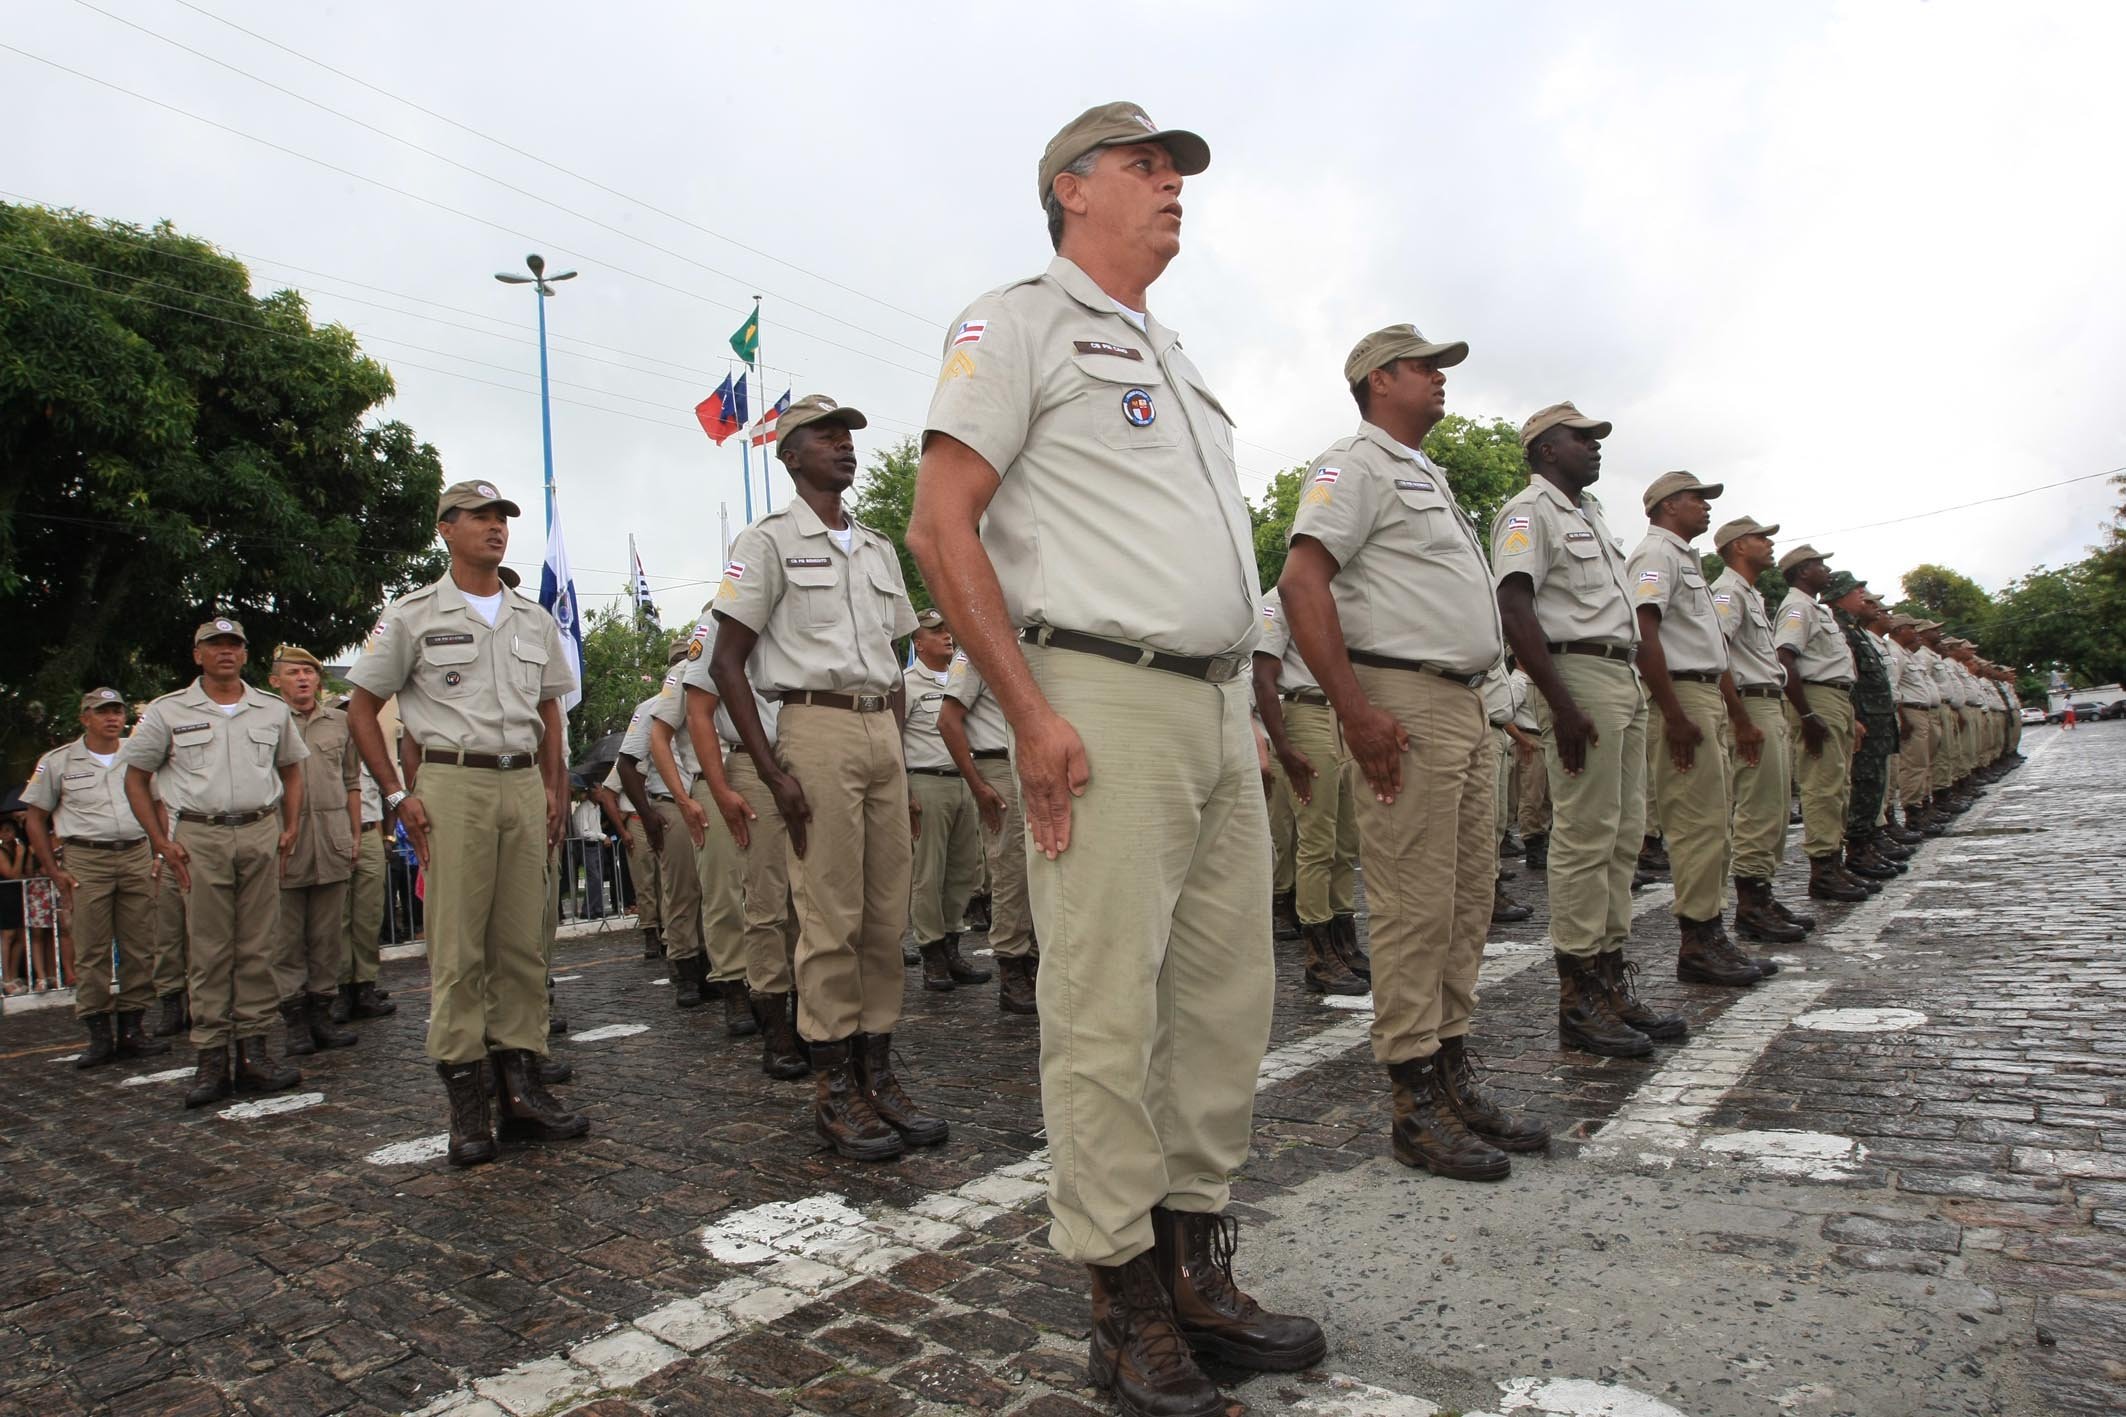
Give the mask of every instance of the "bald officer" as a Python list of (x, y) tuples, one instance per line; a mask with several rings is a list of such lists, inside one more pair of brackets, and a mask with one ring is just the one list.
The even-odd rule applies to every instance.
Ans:
[[(114, 1058), (167, 1054), (170, 1046), (146, 1035), (142, 1018), (151, 996), (155, 880), (147, 835), (126, 801), (120, 753), (126, 720), (126, 702), (113, 688), (96, 688), (83, 695), (78, 713), (83, 734), (40, 758), (21, 794), (27, 813), (27, 833), (39, 870), (59, 887), (63, 906), (71, 912), (76, 960), (75, 1010), (90, 1043), (74, 1062), (80, 1070), (108, 1063)], [(119, 961), (114, 979), (111, 943), (115, 939)], [(64, 862), (54, 854), (55, 843), (64, 849)]]
[(1724, 728), (1742, 705), (1729, 672), (1729, 651), (1693, 539), (1709, 528), (1712, 502), (1724, 489), (1687, 472), (1670, 472), (1655, 479), (1642, 494), (1650, 529), (1627, 563), (1640, 635), (1637, 665), (1656, 712), (1652, 721), (1650, 765), (1675, 886), (1672, 910), (1679, 925), (1678, 980), (1740, 988), (1755, 983), (1766, 974), (1731, 942), (1722, 924), (1730, 853), (1730, 807)]
[[(445, 488), (438, 501), (438, 529), (452, 560), (444, 577), (389, 604), (349, 676), (355, 691), (349, 714), (354, 741), (425, 869), (432, 994), (427, 1047), (450, 1098), (450, 1162), (464, 1167), (493, 1160), (497, 1152), (488, 1089), (493, 1089), (504, 1135), (562, 1138), (585, 1134), (588, 1120), (564, 1111), (540, 1081), (535, 1063), (547, 1050), (548, 1006), (542, 941), (548, 858), (566, 819), (565, 732), (559, 699), (576, 686), (554, 617), (503, 584), (497, 573), (518, 508), (489, 483), (469, 480)], [(417, 795), (403, 789), (398, 762), (378, 723), (379, 710), (393, 694), (419, 770)]]
[(950, 325), (929, 417), (909, 542), (954, 630), (1007, 715), (1030, 827), (1029, 892), (1041, 941), (1042, 1103), (1052, 1153), (1050, 1244), (1089, 1267), (1093, 1293), (1092, 1379), (1131, 1411), (1186, 1415), (1223, 1410), (1219, 1392), (1174, 1340), (1258, 1369), (1309, 1367), (1327, 1346), (1313, 1321), (1266, 1314), (1226, 1280), (1228, 1175), (1245, 1159), (1272, 992), (1268, 819), (1247, 687), (1260, 595), (1247, 508), (1236, 483), (1232, 422), (1174, 333), (1147, 313), (1147, 290), (1179, 250), (1183, 178), (1208, 166), (1208, 147), (1196, 134), (1158, 129), (1134, 103), (1092, 108), (1053, 137), (1040, 163), (1038, 191), (1057, 256), (1044, 272), (983, 295)]
[(1520, 439), (1532, 474), (1528, 488), (1500, 507), (1492, 526), (1493, 570), (1505, 638), (1537, 690), (1554, 819), (1548, 857), (1551, 941), (1560, 982), (1559, 1029), (1561, 1045), (1609, 1056), (1644, 1056), (1656, 1041), (1680, 1041), (1687, 1031), (1681, 1018), (1659, 1014), (1636, 998), (1623, 952), (1632, 919), (1631, 884), (1644, 830), (1647, 706), (1633, 663), (1639, 634), (1622, 551), (1589, 489), (1601, 474), (1600, 442), (1612, 424), (1585, 416), (1568, 402), (1548, 406), (1523, 422)]
[(1481, 690), (1503, 656), (1503, 635), (1478, 534), (1454, 500), (1445, 472), (1419, 449), (1445, 411), (1445, 371), (1467, 357), (1467, 343), (1429, 340), (1410, 324), (1369, 333), (1348, 354), (1342, 373), (1361, 415), (1357, 431), (1331, 445), (1309, 468), (1279, 588), (1295, 644), (1329, 699), (1364, 790), (1354, 792), (1371, 915), (1374, 1054), (1392, 1083), (1392, 1153), (1401, 1164), (1460, 1180), (1499, 1180), (1510, 1174), (1509, 1152), (1539, 1151), (1549, 1143), (1547, 1129), (1508, 1113), (1482, 1086), (1468, 1047), (1479, 969), (1497, 891), (1496, 744)]
[[(202, 1106), (234, 1091), (278, 1091), (300, 1082), (298, 1070), (275, 1062), (265, 1041), (277, 1000), (273, 971), (282, 863), (296, 841), (306, 746), (284, 702), (243, 682), (248, 645), (240, 622), (224, 616), (207, 620), (195, 632), (194, 660), (202, 672), (192, 685), (152, 702), (124, 746), (125, 792), (135, 817), (187, 897), (188, 985), (197, 1071), (185, 1107)], [(164, 807), (176, 823), (171, 836), (151, 796), (151, 780), (158, 772)]]
[[(890, 539), (848, 517), (841, 500), (858, 470), (852, 432), (868, 425), (863, 414), (820, 393), (795, 401), (779, 421), (778, 454), (790, 473), (797, 497), (740, 533), (712, 607), (719, 624), (711, 666), (719, 694), (789, 830), (792, 884), (800, 931), (796, 959), (799, 1019), (815, 1071), (815, 1128), (841, 1156), (879, 1161), (947, 1139), (948, 1124), (919, 1110), (893, 1069), (890, 1041), (902, 1014), (901, 940), (909, 919), (912, 843), (902, 732), (906, 709), (893, 641), (916, 628), (897, 554)], [(779, 696), (778, 741), (770, 745), (758, 711), (748, 661), (757, 648), (761, 692)]]
[(1038, 961), (1031, 930), (1027, 896), (1026, 832), (1017, 779), (1009, 760), (1007, 723), (1000, 705), (963, 649), (954, 653), (939, 714), (939, 734), (973, 795), (980, 820), (990, 888), (988, 942), (998, 965), (1000, 1011), (1029, 1016), (1037, 1013), (1036, 981)]
[(284, 644), (275, 648), (271, 683), (287, 705), (310, 753), (300, 767), (304, 786), (298, 810), (298, 836), (282, 873), (275, 974), (281, 1015), (287, 1029), (289, 1054), (303, 1055), (357, 1044), (359, 1035), (336, 1026), (330, 1015), (343, 970), (343, 931), (348, 889), (361, 840), (361, 802), (358, 755), (352, 750), (345, 714), (321, 701), (322, 664), (302, 646)]
[(1826, 555), (1804, 543), (1781, 555), (1777, 565), (1790, 588), (1774, 619), (1774, 643), (1787, 676), (1785, 714), (1803, 814), (1804, 851), (1810, 861), (1810, 896), (1820, 899), (1855, 902), (1873, 893), (1863, 881), (1845, 872), (1842, 862), (1855, 724), (1852, 695), (1856, 672), (1852, 652), (1828, 605), (1817, 599), (1831, 578)]
[(940, 613), (933, 607), (918, 614), (913, 641), (916, 661), (903, 674), (906, 715), (903, 737), (916, 830), (911, 906), (913, 935), (921, 955), (924, 987), (937, 992), (989, 981), (993, 974), (962, 959), (959, 948), (963, 917), (983, 869), (978, 810), (972, 792), (954, 762), (939, 727), (956, 647)]

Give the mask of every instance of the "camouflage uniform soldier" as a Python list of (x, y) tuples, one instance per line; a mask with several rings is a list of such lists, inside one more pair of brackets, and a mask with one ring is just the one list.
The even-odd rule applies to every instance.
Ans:
[(1903, 868), (1880, 854), (1878, 828), (1888, 786), (1890, 757), (1898, 750), (1897, 701), (1886, 663), (1862, 623), (1866, 584), (1844, 570), (1832, 573), (1823, 593), (1852, 655), (1856, 673), (1852, 697), (1856, 722), (1863, 728), (1856, 736), (1850, 772), (1851, 784), (1845, 835), (1846, 870), (1865, 879), (1892, 880)]

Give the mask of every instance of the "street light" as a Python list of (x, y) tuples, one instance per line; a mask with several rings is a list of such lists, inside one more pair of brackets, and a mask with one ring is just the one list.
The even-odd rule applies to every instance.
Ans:
[(547, 276), (543, 256), (533, 252), (524, 259), (531, 276), (497, 272), (495, 278), (502, 283), (513, 285), (534, 284), (539, 297), (538, 308), (542, 431), (544, 455), (544, 498), (548, 531), (551, 535), (553, 515), (553, 463), (546, 323), (543, 301), (554, 294), (553, 284), (577, 277), (577, 272), (573, 270)]

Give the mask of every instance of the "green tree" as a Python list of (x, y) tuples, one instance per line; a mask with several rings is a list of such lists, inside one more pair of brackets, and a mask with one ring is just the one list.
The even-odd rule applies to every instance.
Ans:
[(673, 637), (662, 628), (653, 612), (639, 612), (628, 598), (587, 615), (583, 639), (583, 699), (571, 715), (573, 747), (580, 753), (612, 731), (625, 728), (634, 707), (658, 688), (667, 669), (667, 650)]
[(218, 610), (242, 618), (259, 663), (277, 641), (297, 641), (326, 657), (364, 637), (385, 598), (442, 573), (433, 522), (443, 472), (438, 454), (402, 423), (371, 418), (394, 382), (342, 326), (313, 326), (300, 295), (285, 291), (254, 298), (243, 265), (167, 224), (147, 230), (35, 207), (0, 204), (0, 759), (12, 764), (72, 725), (71, 703), (85, 686), (108, 682), (132, 699), (163, 693), (193, 675), (191, 630)]
[(1296, 514), (1306, 469), (1302, 466), (1287, 469), (1273, 476), (1260, 502), (1249, 504), (1254, 547), (1262, 588), (1266, 591), (1276, 585), (1286, 559), (1291, 525)]
[(1488, 552), (1491, 522), (1500, 506), (1528, 485), (1529, 473), (1516, 426), (1501, 419), (1480, 420), (1449, 413), (1426, 436), (1422, 450), (1446, 471), (1456, 500), (1475, 522)]
[(900, 560), (911, 601), (917, 611), (930, 607), (933, 601), (905, 541), (913, 505), (916, 476), (920, 459), (917, 437), (910, 435), (899, 442), (877, 450), (854, 488), (855, 498), (850, 510), (860, 522), (890, 538)]
[(2047, 675), (2057, 669), (2078, 685), (2115, 682), (2126, 676), (2126, 599), (2117, 583), (2107, 578), (2102, 550), (2081, 562), (2058, 570), (2039, 568), (2003, 589), (1983, 649), (1992, 658)]
[(1995, 610), (1992, 597), (1970, 577), (1936, 564), (1923, 564), (1906, 573), (1901, 579), (1906, 598), (1895, 607), (1899, 611), (1943, 622), (1947, 634), (1965, 638), (1982, 645)]

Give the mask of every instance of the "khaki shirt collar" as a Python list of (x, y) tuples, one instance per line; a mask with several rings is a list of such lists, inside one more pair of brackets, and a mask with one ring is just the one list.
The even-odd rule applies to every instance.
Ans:
[(1649, 535), (1666, 540), (1673, 547), (1696, 561), (1697, 554), (1691, 543), (1664, 527), (1649, 525)]
[[(1112, 317), (1126, 324), (1135, 333), (1136, 326), (1122, 314), (1119, 304), (1086, 273), (1071, 260), (1057, 254), (1047, 268), (1046, 275), (1068, 294), (1091, 311)], [(1178, 338), (1146, 310), (1146, 327), (1142, 334), (1151, 340), (1157, 353), (1163, 354)]]
[(1420, 450), (1412, 449), (1378, 426), (1362, 419), (1356, 436), (1369, 440), (1393, 456), (1403, 461), (1417, 463), (1422, 466), (1432, 466), (1431, 461)]
[(1562, 510), (1575, 514), (1582, 514), (1588, 496), (1583, 492), (1581, 502), (1577, 503), (1551, 480), (1537, 475), (1530, 475), (1530, 486), (1537, 489), (1538, 495), (1546, 498)]
[[(203, 676), (195, 678), (191, 685), (179, 692), (181, 702), (188, 706), (206, 708), (221, 712), (228, 707), (213, 699), (204, 688)], [(276, 703), (283, 702), (276, 697), (266, 695), (246, 682), (241, 681), (243, 693), (239, 711), (247, 710), (267, 702)]]
[[(806, 536), (829, 536), (829, 529), (823, 520), (802, 496), (793, 496), (789, 502), (790, 516), (800, 534)], [(843, 512), (845, 520), (853, 531), (858, 525), (845, 506)], [(851, 554), (862, 544), (861, 539), (852, 539)]]

